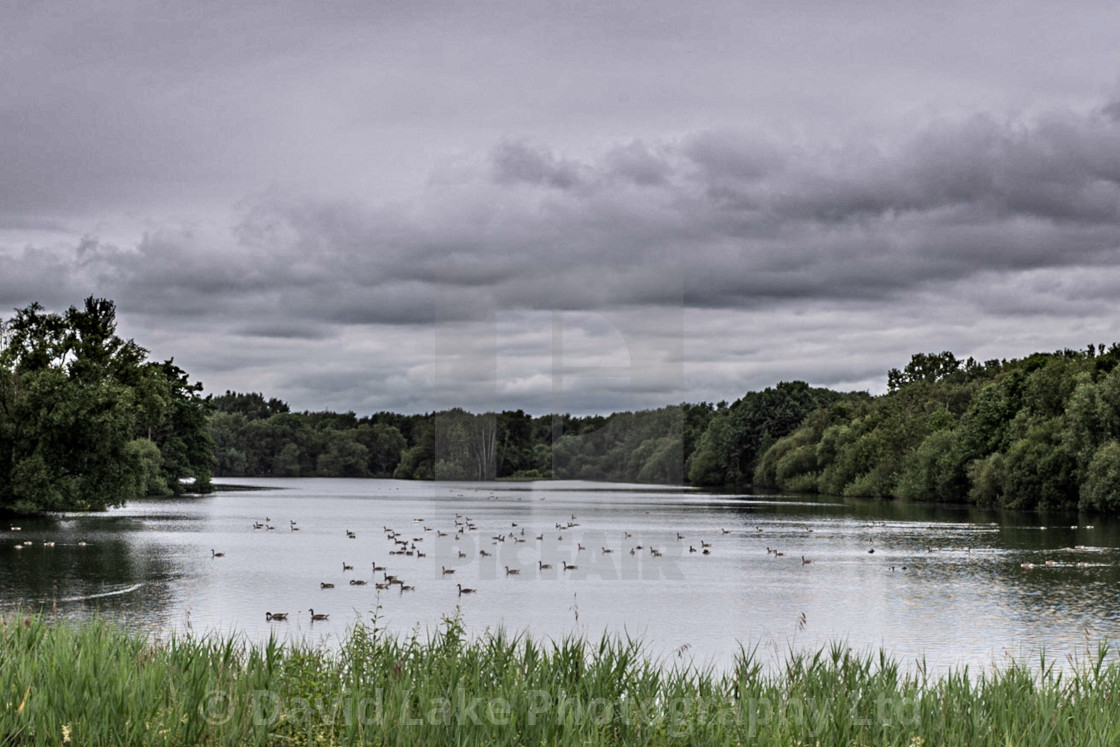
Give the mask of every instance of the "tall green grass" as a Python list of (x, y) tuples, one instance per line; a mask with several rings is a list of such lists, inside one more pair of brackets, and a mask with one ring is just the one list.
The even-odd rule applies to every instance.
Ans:
[(963, 669), (933, 678), (921, 666), (905, 668), (885, 654), (855, 654), (840, 644), (809, 653), (790, 652), (780, 667), (765, 666), (752, 650), (740, 650), (734, 666), (724, 673), (651, 661), (639, 642), (627, 638), (569, 639), (546, 643), (501, 632), (469, 639), (457, 617), (449, 619), (433, 635), (390, 636), (376, 622), (355, 626), (339, 651), (301, 644), (244, 645), (235, 637), (183, 638), (155, 642), (103, 621), (74, 625), (32, 615), (0, 617), (0, 745), (290, 745), (370, 744), (375, 745), (697, 745), (740, 744), (781, 745), (1112, 745), (1120, 743), (1120, 668), (1106, 645), (1061, 669), (1041, 659), (975, 675)]

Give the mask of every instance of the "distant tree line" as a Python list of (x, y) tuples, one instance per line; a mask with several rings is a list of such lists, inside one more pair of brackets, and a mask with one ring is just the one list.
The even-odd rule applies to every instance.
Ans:
[(393, 477), (401, 479), (487, 480), (505, 478), (532, 479), (568, 478), (681, 484), (685, 474), (685, 460), (698, 433), (702, 432), (714, 408), (706, 404), (672, 406), (653, 411), (618, 413), (610, 416), (530, 415), (521, 410), (474, 414), (459, 409), (412, 415), (382, 412), (360, 418), (353, 413), (312, 412), (292, 413), (286, 403), (255, 393), (228, 392), (211, 400), (216, 411), (210, 421), (210, 433), (215, 446), (216, 474), (223, 476)]
[(255, 394), (228, 393), (212, 400), (217, 411), (210, 421), (220, 475), (353, 476), (467, 480), (560, 478), (766, 489), (888, 499), (957, 502), (1022, 509), (1080, 509), (1120, 512), (1120, 345), (1035, 354), (1019, 360), (962, 361), (950, 352), (915, 354), (904, 368), (889, 370), (887, 394), (842, 393), (794, 381), (748, 393), (735, 402), (686, 404), (606, 416), (528, 415), (521, 410), (474, 414), (459, 409), (418, 415), (380, 413), (360, 418), (351, 413), (291, 413), (285, 403)]
[(292, 413), (287, 403), (256, 393), (228, 392), (211, 400), (216, 411), (209, 423), (219, 476), (393, 477), (403, 479), (485, 480), (507, 478), (534, 479), (577, 479), (666, 484), (733, 485), (749, 480), (758, 456), (776, 440), (794, 430), (811, 411), (849, 396), (810, 387), (803, 382), (790, 382), (749, 394), (733, 404), (682, 404), (651, 410), (579, 417), (568, 414), (532, 416), (520, 410), (473, 414), (460, 409), (413, 415), (380, 412), (363, 418), (351, 413), (314, 412)]
[(187, 489), (203, 491), (210, 487), (213, 446), (208, 433), (209, 405), (198, 384), (171, 361), (149, 362), (145, 348), (117, 336), (114, 302), (90, 297), (81, 308), (71, 306), (65, 313), (47, 313), (37, 302), (17, 311), (12, 318), (0, 322), (0, 511), (25, 513), (46, 511), (98, 510), (144, 496), (180, 493)]

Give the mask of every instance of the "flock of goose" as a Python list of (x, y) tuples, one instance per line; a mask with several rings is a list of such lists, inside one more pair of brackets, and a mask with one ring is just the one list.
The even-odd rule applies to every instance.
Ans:
[[(462, 549), (467, 543), (455, 544), (469, 537), (481, 546), (487, 538), (480, 534), (478, 526), (471, 517), (456, 513), (451, 526), (445, 530), (426, 525), (423, 518), (412, 519), (414, 530), (408, 534), (388, 526), (383, 526), (385, 537), (391, 544), (388, 555), (424, 559), (431, 553), (422, 549), (426, 538), (445, 539), (455, 560), (463, 560), (469, 557)], [(525, 527), (510, 521), (510, 527), (488, 536), (489, 546), (494, 547), (509, 543), (516, 545), (535, 540), (540, 550), (553, 531), (558, 542), (563, 543), (565, 533), (580, 527), (573, 513), (569, 518), (553, 524), (552, 530), (543, 530), (527, 536)], [(375, 560), (370, 562), (373, 586), (380, 591), (396, 587), (402, 593), (416, 589), (415, 584), (406, 582), (398, 573), (389, 573), (388, 568)], [(663, 557), (665, 549), (631, 542), (628, 550), (631, 557), (647, 551), (652, 559)], [(687, 546), (687, 553), (711, 554), (712, 542), (699, 540), (699, 549), (693, 543)], [(289, 619), (289, 613), (266, 611), (265, 620), (281, 622)], [(269, 516), (263, 521), (254, 521), (253, 530), (276, 530)], [(476, 594), (480, 591), (456, 582), (457, 596)], [(543, 556), (536, 561), (539, 575), (553, 568), (553, 563), (545, 562)], [(564, 572), (578, 570), (579, 564), (561, 558), (561, 567)], [(310, 620), (315, 621), (327, 620), (329, 615), (309, 608)], [(347, 581), (350, 586), (366, 586), (371, 582), (359, 577), (349, 577)], [(504, 576), (521, 576), (522, 569), (504, 565)], [(454, 576), (456, 569), (440, 565), (438, 577)], [(577, 541), (574, 548), (575, 560), (589, 548)], [(497, 551), (480, 547), (478, 558), (493, 557)], [(342, 574), (353, 573), (355, 566), (341, 559)], [(321, 581), (320, 590), (336, 589), (336, 581)], [(604, 556), (612, 554), (615, 549), (601, 545), (598, 551)], [(223, 558), (226, 554), (211, 548), (211, 559)], [(300, 531), (298, 523), (293, 520), (289, 522), (289, 531)], [(345, 530), (347, 539), (357, 539), (357, 532)], [(624, 532), (624, 539), (632, 539), (632, 532)], [(679, 543), (686, 538), (678, 532), (676, 536)], [(722, 529), (722, 534), (731, 534), (730, 530)]]
[[(597, 549), (584, 546), (588, 534), (574, 535), (580, 526), (574, 513), (545, 530), (538, 526), (527, 532), (527, 528), (514, 521), (493, 532), (484, 532), (471, 517), (455, 513), (452, 521), (440, 528), (427, 525), (424, 519), (412, 519), (412, 530), (406, 533), (388, 526), (383, 527), (385, 538), (390, 542), (389, 556), (422, 559), (434, 555), (454, 565), (468, 558), (467, 548), (477, 559), (493, 558), (501, 548), (537, 542), (537, 575), (544, 577), (557, 560), (563, 572), (575, 571), (581, 553), (590, 550), (594, 556)], [(395, 587), (402, 593), (416, 590), (416, 584), (405, 582), (399, 570), (391, 574), (386, 566), (371, 560), (369, 580), (355, 575), (355, 565), (341, 559), (342, 572), (348, 585), (361, 587), (371, 583), (379, 590), (389, 590)], [(647, 553), (650, 558), (661, 558), (668, 548), (651, 546), (632, 540), (632, 532), (623, 532), (623, 546), (609, 547), (600, 544), (597, 550), (600, 559), (617, 551), (633, 556)], [(687, 540), (681, 532), (675, 532), (677, 544), (673, 549), (683, 556), (694, 554), (711, 555), (713, 543), (696, 537)], [(503, 564), (496, 572), (507, 577), (524, 577), (523, 570), (531, 570), (531, 564), (524, 568)], [(437, 578), (455, 577), (456, 568), (443, 564), (437, 567), (433, 561), (430, 568)], [(252, 531), (273, 532), (278, 528), (267, 515), (264, 520), (252, 522)], [(1043, 562), (1024, 561), (1019, 564), (1024, 570), (1048, 566), (1071, 565), (1050, 559)], [(479, 594), (481, 590), (456, 582), (457, 596)], [(286, 621), (289, 613), (267, 611), (266, 621)], [(330, 615), (308, 608), (311, 621), (326, 621)], [(23, 550), (38, 543), (29, 540), (13, 544), (15, 550)], [(786, 553), (776, 548), (766, 547), (767, 554), (781, 559)], [(569, 555), (563, 559), (555, 554), (554, 539)], [(320, 590), (335, 589), (336, 581), (320, 581)], [(289, 520), (288, 533), (302, 531), (296, 520)], [(800, 565), (809, 566), (818, 561), (800, 554)], [(211, 548), (211, 559), (225, 558), (225, 552)], [(355, 540), (359, 537), (353, 530), (345, 530), (346, 539)], [(1082, 526), (1072, 525), (1070, 529), (1093, 530), (1095, 526), (1087, 524)], [(433, 538), (445, 542), (436, 550), (424, 550), (434, 545)], [(41, 543), (46, 548), (55, 547), (55, 540), (46, 540)], [(1077, 568), (1087, 568), (1094, 564), (1077, 561)], [(8, 528), (14, 533), (22, 531), (22, 527), (13, 525)], [(753, 531), (761, 537), (763, 527), (755, 526)], [(864, 546), (868, 555), (875, 554), (875, 548)], [(732, 534), (731, 529), (719, 529), (722, 535)], [(933, 553), (942, 548), (930, 547), (926, 550)], [(78, 541), (77, 546), (86, 547), (87, 541)], [(804, 527), (806, 536), (815, 530)], [(1079, 545), (1070, 550), (1090, 549)], [(867, 526), (883, 526), (882, 521)], [(895, 571), (897, 566), (891, 565), (888, 570)], [(796, 564), (797, 554), (790, 559)], [(1048, 526), (1038, 526), (1044, 532)], [(971, 547), (964, 551), (971, 555)]]
[[(507, 528), (486, 536), (471, 517), (456, 513), (451, 526), (445, 529), (428, 526), (422, 518), (412, 519), (413, 531), (406, 533), (388, 526), (383, 527), (385, 537), (390, 543), (389, 556), (423, 559), (433, 553), (457, 561), (465, 560), (470, 556), (463, 549), (478, 544), (477, 558), (492, 558), (499, 549), (487, 549), (511, 543), (516, 545), (535, 541), (538, 549), (537, 572), (541, 575), (553, 568), (553, 562), (545, 562), (544, 544), (554, 534), (557, 542), (563, 543), (565, 534), (579, 527), (575, 514), (561, 522), (555, 522), (551, 530), (534, 529), (532, 533), (515, 521)], [(371, 560), (372, 584), (379, 590), (387, 590), (397, 587), (400, 593), (416, 590), (415, 584), (406, 582), (398, 573), (390, 573), (385, 565)], [(713, 544), (702, 538), (685, 544), (685, 535), (675, 532), (681, 555), (692, 554), (711, 555)], [(662, 557), (666, 548), (626, 542), (621, 549), (632, 556), (648, 551), (650, 558)], [(590, 549), (577, 540), (574, 547), (567, 546), (575, 557), (559, 559), (564, 572), (577, 570), (579, 554)], [(448, 543), (438, 551), (425, 549), (425, 539), (433, 537)], [(435, 569), (438, 578), (453, 577), (457, 569), (443, 564)], [(522, 576), (522, 568), (503, 565), (498, 571), (508, 577)], [(478, 594), (480, 590), (456, 582), (457, 596)], [(265, 616), (267, 621), (286, 621), (289, 613), (268, 611)], [(264, 522), (254, 522), (253, 529), (267, 531), (276, 529), (267, 516)], [(346, 579), (351, 586), (365, 586), (370, 582), (363, 578), (352, 576)], [(312, 621), (328, 620), (329, 615), (308, 609)], [(354, 565), (342, 559), (342, 574), (350, 574), (356, 569)], [(776, 548), (766, 547), (767, 554), (780, 559), (786, 553)], [(328, 590), (336, 587), (335, 581), (322, 581), (319, 589)], [(600, 556), (609, 556), (615, 548), (599, 546)], [(800, 554), (800, 564), (807, 567), (816, 561)], [(1023, 562), (1021, 568), (1032, 569), (1043, 564)], [(289, 521), (289, 531), (300, 531), (296, 521)], [(357, 539), (357, 532), (346, 530), (346, 538)], [(212, 558), (221, 558), (225, 554), (211, 549)], [(632, 538), (632, 532), (623, 532), (624, 541)], [(866, 547), (866, 554), (874, 555), (875, 547)], [(720, 529), (722, 535), (730, 535), (732, 530)], [(1049, 560), (1044, 565), (1058, 565), (1057, 561)], [(1089, 567), (1088, 563), (1078, 562), (1077, 567)], [(762, 534), (763, 528), (759, 526), (754, 531)], [(805, 533), (812, 533), (814, 529), (806, 527)], [(1085, 525), (1082, 529), (1093, 529), (1092, 525)], [(895, 571), (897, 567), (891, 564), (889, 571)], [(907, 566), (897, 566), (905, 572)]]

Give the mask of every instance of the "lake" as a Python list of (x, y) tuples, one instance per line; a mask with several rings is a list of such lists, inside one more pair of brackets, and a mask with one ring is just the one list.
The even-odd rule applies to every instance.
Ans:
[[(334, 645), (355, 621), (378, 615), (379, 625), (402, 634), (432, 632), (445, 616), (459, 614), (468, 630), (477, 633), (502, 627), (539, 638), (610, 633), (641, 638), (652, 657), (724, 668), (743, 644), (770, 662), (782, 659), (790, 649), (813, 649), (839, 640), (860, 651), (882, 649), (907, 662), (923, 657), (934, 672), (965, 665), (978, 669), (1043, 651), (1058, 662), (1120, 635), (1120, 523), (1071, 515), (1047, 516), (951, 507), (804, 497), (714, 494), (675, 488), (578, 482), (425, 483), (384, 480), (236, 479), (259, 490), (221, 490), (209, 496), (142, 501), (100, 514), (63, 514), (0, 525), (0, 611), (31, 608), (78, 620), (98, 613), (155, 635), (237, 633), (248, 641), (304, 639)], [(388, 572), (413, 589), (375, 588)], [(265, 611), (290, 613), (287, 621), (266, 621)], [(330, 618), (311, 622), (311, 609)], [(459, 596), (457, 583), (477, 591)]]

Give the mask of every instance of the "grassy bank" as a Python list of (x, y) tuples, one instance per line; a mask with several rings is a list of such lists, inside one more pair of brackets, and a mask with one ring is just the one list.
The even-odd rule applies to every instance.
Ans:
[(841, 646), (788, 658), (783, 668), (764, 667), (745, 652), (726, 675), (648, 662), (639, 644), (624, 639), (540, 641), (500, 634), (468, 640), (457, 620), (449, 620), (431, 637), (387, 635), (373, 624), (356, 627), (339, 653), (301, 645), (242, 646), (234, 639), (177, 639), (157, 643), (102, 622), (73, 625), (26, 616), (0, 618), (0, 745), (45, 744), (227, 744), (558, 745), (562, 744), (989, 745), (1120, 744), (1120, 669), (1104, 647), (1063, 673), (1040, 662), (982, 675), (955, 672), (937, 678), (904, 668), (883, 655), (851, 654)]

